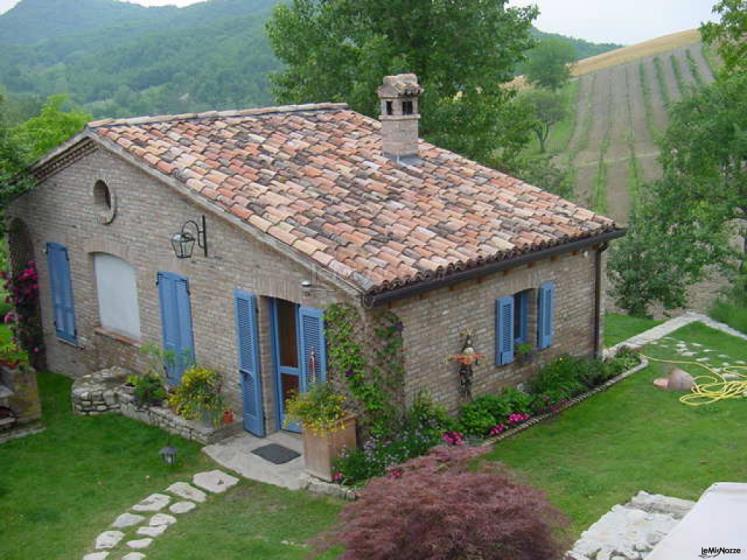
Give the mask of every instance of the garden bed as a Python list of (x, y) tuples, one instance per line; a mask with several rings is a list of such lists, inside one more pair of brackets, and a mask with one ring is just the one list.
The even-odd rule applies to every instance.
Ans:
[(167, 407), (159, 406), (139, 406), (133, 394), (125, 385), (129, 372), (123, 368), (113, 367), (77, 379), (72, 386), (71, 397), (74, 413), (81, 415), (95, 415), (115, 412), (149, 425), (158, 427), (172, 434), (207, 445), (217, 442), (241, 431), (241, 422), (235, 422), (217, 427), (198, 421), (184, 419)]

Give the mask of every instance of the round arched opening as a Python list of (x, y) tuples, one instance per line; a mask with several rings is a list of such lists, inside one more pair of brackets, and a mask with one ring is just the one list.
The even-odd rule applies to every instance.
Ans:
[(106, 224), (111, 223), (115, 216), (116, 210), (116, 197), (110, 187), (104, 181), (100, 180), (95, 183), (93, 190), (93, 195), (94, 205), (96, 209), (99, 223)]

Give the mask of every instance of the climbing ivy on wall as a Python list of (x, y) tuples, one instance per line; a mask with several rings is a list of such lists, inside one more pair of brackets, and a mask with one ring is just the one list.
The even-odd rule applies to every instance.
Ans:
[(328, 365), (332, 378), (345, 385), (350, 396), (356, 401), (361, 426), (373, 436), (386, 436), (392, 431), (402, 409), (404, 370), (402, 351), (402, 323), (395, 314), (387, 311), (372, 315), (371, 324), (366, 325), (355, 307), (349, 304), (338, 303), (328, 306), (325, 312), (325, 330), (328, 341)]

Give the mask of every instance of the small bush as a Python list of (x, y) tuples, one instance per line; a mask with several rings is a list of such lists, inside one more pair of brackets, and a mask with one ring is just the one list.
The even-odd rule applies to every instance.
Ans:
[(336, 481), (351, 485), (357, 485), (373, 477), (384, 475), (390, 467), (421, 455), (440, 443), (443, 434), (455, 428), (455, 423), (442, 406), (435, 404), (426, 393), (420, 393), (397, 429), (389, 436), (371, 436), (361, 448), (345, 452), (335, 463)]
[(567, 546), (557, 537), (567, 522), (561, 513), (552, 507), (540, 491), (517, 482), (504, 470), (491, 463), (483, 463), (478, 471), (471, 470), (469, 463), (483, 451), (464, 446), (454, 447), (439, 446), (426, 455), (410, 461), (383, 477), (372, 480), (361, 493), (360, 499), (347, 505), (341, 513), (341, 525), (323, 541), (326, 546), (341, 544), (345, 547), (342, 560), (418, 560), (424, 558), (435, 560), (458, 560), (469, 559), (492, 560), (560, 560)]
[(286, 424), (300, 422), (304, 428), (318, 434), (329, 433), (342, 429), (342, 420), (348, 415), (344, 407), (345, 397), (336, 392), (329, 383), (315, 383), (307, 392), (294, 394), (286, 403)]
[(467, 434), (480, 437), (490, 434), (495, 426), (502, 424), (509, 424), (508, 419), (513, 414), (535, 414), (534, 405), (535, 397), (515, 388), (507, 388), (497, 395), (490, 394), (475, 398), (472, 402), (463, 406), (460, 413), (459, 424), (462, 431)]
[(197, 366), (193, 366), (185, 372), (180, 383), (169, 398), (169, 403), (178, 414), (188, 419), (194, 419), (201, 416), (210, 418), (214, 425), (220, 424), (220, 416), (224, 409), (224, 401), (221, 394), (222, 384), (222, 376), (214, 370)]
[(568, 356), (561, 356), (544, 366), (529, 383), (530, 392), (536, 395), (545, 395), (550, 396), (556, 401), (565, 400), (585, 390), (587, 386), (583, 379), (589, 375), (589, 365), (585, 359)]
[(137, 406), (153, 406), (160, 405), (166, 399), (167, 394), (160, 377), (152, 374), (147, 374), (140, 376), (129, 376), (128, 380), (134, 387), (134, 395)]

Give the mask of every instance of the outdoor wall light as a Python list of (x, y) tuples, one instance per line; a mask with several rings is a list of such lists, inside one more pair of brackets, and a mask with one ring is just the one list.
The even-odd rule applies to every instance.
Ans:
[(172, 466), (176, 463), (177, 449), (169, 444), (165, 447), (161, 449), (159, 453), (164, 461), (167, 465)]
[(193, 220), (189, 220), (183, 224), (180, 231), (174, 234), (171, 238), (171, 243), (176, 256), (181, 259), (187, 259), (192, 257), (193, 250), (196, 242), (203, 250), (206, 258), (208, 255), (206, 232), (206, 220), (204, 214), (201, 218), (201, 225), (197, 222)]

